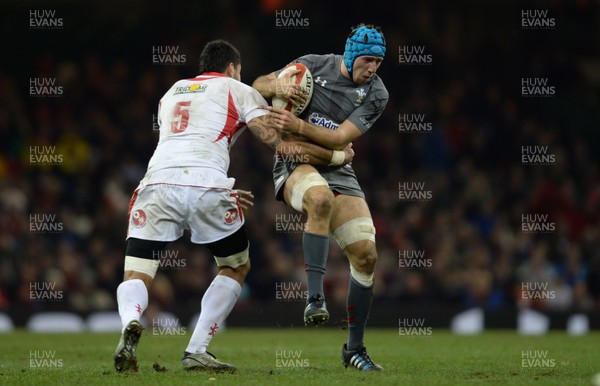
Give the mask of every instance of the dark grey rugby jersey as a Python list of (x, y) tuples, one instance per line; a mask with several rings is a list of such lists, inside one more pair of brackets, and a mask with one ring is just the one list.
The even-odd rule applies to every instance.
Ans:
[(388, 101), (388, 93), (380, 77), (376, 74), (368, 83), (361, 85), (356, 85), (350, 80), (343, 76), (340, 69), (342, 59), (341, 55), (328, 54), (330, 55), (309, 55), (303, 56), (294, 61), (305, 64), (312, 73), (314, 82), (314, 89), (311, 101), (300, 117), (310, 123), (332, 129), (337, 128), (344, 120), (348, 119), (361, 130), (363, 134), (369, 129), (382, 113)]
[[(367, 84), (357, 85), (342, 75), (340, 68), (342, 55), (328, 55), (308, 55), (300, 57), (291, 63), (299, 62), (306, 65), (312, 73), (315, 84), (311, 101), (300, 117), (313, 124), (334, 130), (344, 121), (348, 119), (361, 130), (363, 134), (370, 129), (373, 124), (380, 116), (388, 101), (388, 93), (381, 79), (376, 74)], [(342, 194), (365, 197), (350, 163), (342, 166), (329, 167), (325, 166), (314, 166), (327, 181), (332, 190)], [(273, 173), (276, 197), (281, 201), (281, 190), (287, 179), (298, 164), (291, 162), (286, 162), (275, 155)], [(281, 72), (277, 70), (276, 75)]]

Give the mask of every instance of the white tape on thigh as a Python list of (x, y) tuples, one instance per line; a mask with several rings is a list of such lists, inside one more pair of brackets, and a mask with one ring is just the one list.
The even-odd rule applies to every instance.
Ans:
[(366, 287), (370, 287), (373, 285), (374, 279), (374, 273), (370, 274), (363, 273), (358, 271), (350, 264), (350, 266), (351, 276), (360, 284)]
[(291, 206), (299, 212), (303, 212), (303, 198), (307, 190), (315, 186), (329, 186), (327, 182), (320, 174), (315, 172), (312, 172), (305, 175), (298, 180), (295, 184), (292, 190)]
[(133, 271), (143, 273), (153, 278), (155, 277), (158, 268), (160, 263), (159, 260), (154, 260), (141, 258), (130, 256), (125, 257), (124, 271)]
[(220, 257), (214, 256), (217, 266), (221, 267), (225, 266), (229, 267), (234, 268), (241, 266), (247, 263), (249, 259), (249, 245), (244, 251), (231, 255), (227, 257)]
[(369, 217), (358, 217), (347, 222), (338, 227), (332, 234), (341, 248), (343, 249), (347, 246), (356, 242), (364, 240), (369, 240), (375, 242), (375, 228), (372, 219)]

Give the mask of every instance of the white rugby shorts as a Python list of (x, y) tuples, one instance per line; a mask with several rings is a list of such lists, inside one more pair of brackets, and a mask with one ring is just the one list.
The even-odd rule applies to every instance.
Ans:
[(134, 192), (129, 205), (127, 238), (132, 237), (147, 240), (171, 242), (180, 238), (185, 230), (190, 230), (192, 243), (204, 244), (220, 240), (234, 233), (244, 224), (243, 211), (239, 205), (237, 193), (232, 189), (235, 179), (214, 175), (210, 169), (187, 168), (166, 169), (145, 176)]

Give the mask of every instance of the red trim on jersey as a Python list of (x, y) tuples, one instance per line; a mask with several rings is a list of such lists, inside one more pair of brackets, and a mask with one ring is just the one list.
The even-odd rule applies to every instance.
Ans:
[(225, 124), (221, 132), (218, 137), (214, 142), (218, 142), (220, 140), (224, 137), (227, 137), (228, 141), (228, 144), (230, 144), (233, 137), (237, 131), (245, 125), (243, 122), (238, 122), (239, 118), (239, 115), (231, 94), (229, 91), (228, 96), (228, 104), (227, 119)]
[(193, 78), (189, 78), (185, 80), (194, 81), (196, 81), (205, 80), (217, 77), (228, 77), (225, 74), (216, 72), (205, 72)]
[(205, 76), (220, 77), (226, 77), (227, 75), (223, 73), (215, 72), (205, 72), (199, 75), (201, 76)]

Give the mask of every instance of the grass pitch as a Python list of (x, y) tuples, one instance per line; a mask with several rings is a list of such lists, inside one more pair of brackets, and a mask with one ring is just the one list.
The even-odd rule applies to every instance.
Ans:
[(142, 336), (138, 349), (139, 373), (116, 374), (111, 359), (119, 337), (115, 334), (34, 334), (23, 331), (0, 335), (0, 384), (5, 385), (223, 385), (320, 385), (590, 385), (593, 375), (600, 371), (598, 356), (600, 333), (596, 332), (582, 337), (573, 337), (557, 331), (541, 337), (522, 337), (511, 331), (491, 331), (475, 336), (456, 336), (447, 331), (435, 329), (427, 336), (400, 336), (399, 331), (391, 329), (371, 329), (367, 331), (366, 344), (371, 357), (386, 369), (381, 373), (361, 373), (353, 369), (344, 369), (340, 359), (341, 346), (346, 336), (346, 331), (324, 328), (243, 329), (232, 328), (216, 335), (209, 349), (220, 359), (237, 365), (237, 374), (215, 374), (183, 371), (180, 366), (181, 355), (188, 343), (189, 333), (179, 336), (158, 336), (147, 329)]

